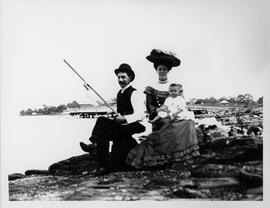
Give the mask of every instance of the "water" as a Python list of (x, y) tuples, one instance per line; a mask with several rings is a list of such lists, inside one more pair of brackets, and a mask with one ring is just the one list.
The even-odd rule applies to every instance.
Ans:
[(23, 173), (29, 169), (48, 169), (49, 166), (54, 163), (74, 156), (84, 154), (79, 145), (80, 140), (89, 144), (89, 138), (95, 123), (95, 119), (81, 119), (68, 116), (14, 116), (5, 122), (4, 128), (2, 133), (3, 157), (2, 159), (4, 168), (5, 168), (8, 174), (13, 173)]

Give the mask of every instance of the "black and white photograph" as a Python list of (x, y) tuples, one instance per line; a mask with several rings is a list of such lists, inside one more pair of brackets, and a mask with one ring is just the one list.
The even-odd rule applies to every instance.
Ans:
[(66, 207), (111, 205), (124, 206), (159, 206), (174, 207), (179, 206), (192, 207), (193, 203), (202, 206), (229, 206), (246, 207), (251, 201), (254, 207), (265, 206), (269, 184), (268, 148), (263, 144), (269, 132), (265, 126), (270, 123), (267, 114), (267, 96), (269, 92), (270, 48), (270, 1), (265, 0), (77, 0), (0, 0), (0, 22), (1, 103), (1, 207)]

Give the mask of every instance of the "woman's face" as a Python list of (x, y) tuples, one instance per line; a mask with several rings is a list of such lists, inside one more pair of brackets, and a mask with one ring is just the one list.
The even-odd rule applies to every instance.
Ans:
[(159, 65), (156, 70), (158, 74), (159, 78), (160, 81), (164, 81), (167, 80), (167, 75), (169, 71), (167, 67), (164, 65)]

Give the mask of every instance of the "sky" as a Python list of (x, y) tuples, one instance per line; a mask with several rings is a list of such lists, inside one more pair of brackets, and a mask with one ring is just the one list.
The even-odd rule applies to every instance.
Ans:
[(255, 99), (265, 95), (269, 88), (268, 81), (270, 65), (269, 16), (270, 3), (266, 0), (169, 0), (116, 0), (112, 1), (98, 0), (1, 0), (1, 99), (3, 109), (17, 112), (23, 109), (42, 107), (43, 104), (54, 105), (66, 104), (75, 100), (81, 103), (91, 102), (99, 98), (92, 92), (87, 93), (82, 82), (67, 66), (62, 60), (65, 59), (84, 77), (87, 82), (106, 99), (114, 98), (119, 88), (114, 71), (121, 63), (129, 63), (137, 75), (132, 86), (142, 89), (149, 84), (157, 81), (157, 76), (152, 64), (144, 58), (155, 48), (171, 51), (182, 61), (181, 65), (173, 69), (169, 74), (169, 80), (182, 83), (186, 98), (204, 98), (212, 96), (219, 98), (223, 96), (236, 96), (240, 94), (251, 93)]

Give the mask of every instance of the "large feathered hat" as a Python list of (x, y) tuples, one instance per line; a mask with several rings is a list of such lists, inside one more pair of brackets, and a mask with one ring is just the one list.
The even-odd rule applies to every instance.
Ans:
[(154, 67), (157, 68), (158, 66), (158, 65), (162, 64), (166, 65), (169, 69), (169, 70), (173, 67), (179, 66), (181, 62), (180, 59), (176, 58), (174, 53), (168, 51), (164, 51), (159, 49), (153, 49), (150, 54), (150, 55), (147, 56), (146, 59), (153, 63), (154, 63)]

